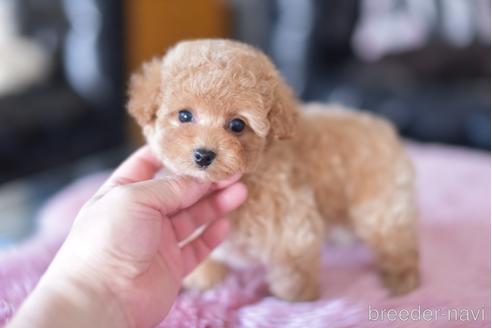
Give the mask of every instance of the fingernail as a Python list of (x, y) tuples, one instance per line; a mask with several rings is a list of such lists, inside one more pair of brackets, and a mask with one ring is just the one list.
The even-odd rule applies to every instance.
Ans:
[(229, 182), (240, 180), (239, 179), (241, 178), (242, 174), (241, 173), (237, 173), (235, 174), (229, 178), (227, 179), (225, 180)]

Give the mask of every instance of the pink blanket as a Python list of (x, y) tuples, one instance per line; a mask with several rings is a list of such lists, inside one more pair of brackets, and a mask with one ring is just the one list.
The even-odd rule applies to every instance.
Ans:
[[(421, 211), (420, 237), (422, 274), (422, 284), (419, 289), (403, 297), (389, 297), (386, 290), (380, 286), (370, 252), (361, 245), (335, 248), (327, 245), (323, 257), (322, 298), (317, 302), (297, 303), (283, 302), (269, 295), (262, 270), (256, 269), (231, 273), (225, 282), (215, 289), (202, 294), (187, 292), (181, 293), (172, 311), (159, 327), (377, 327), (381, 326), (402, 327), (490, 327), (490, 155), (467, 150), (437, 146), (410, 145), (409, 150), (417, 167), (419, 199)], [(7, 322), (42, 274), (65, 236), (73, 218), (82, 204), (94, 191), (107, 175), (101, 174), (83, 178), (62, 191), (46, 204), (40, 215), (40, 228), (38, 233), (24, 244), (0, 253), (0, 324)]]

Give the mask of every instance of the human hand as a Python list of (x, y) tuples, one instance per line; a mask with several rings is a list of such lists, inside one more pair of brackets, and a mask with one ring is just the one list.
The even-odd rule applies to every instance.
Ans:
[[(217, 184), (203, 182), (187, 177), (168, 177), (161, 179), (152, 179), (160, 167), (160, 163), (150, 152), (149, 147), (143, 147), (124, 162), (92, 198), (81, 209), (66, 240), (30, 298), (20, 312), (27, 312), (27, 317), (36, 318), (36, 326), (41, 326), (42, 318), (37, 314), (43, 312), (38, 305), (56, 295), (54, 303), (61, 303), (63, 313), (71, 313), (71, 302), (81, 311), (86, 309), (84, 326), (91, 322), (100, 325), (147, 327), (156, 325), (169, 311), (180, 289), (182, 279), (198, 265), (227, 235), (229, 223), (223, 216), (243, 203), (247, 193), (244, 185), (237, 181), (238, 176)], [(196, 229), (205, 224), (209, 224), (200, 236), (183, 246), (179, 243), (191, 235)], [(60, 322), (50, 321), (48, 325), (55, 326), (62, 325), (63, 318), (59, 316)], [(76, 326), (72, 315), (67, 318), (72, 326)]]

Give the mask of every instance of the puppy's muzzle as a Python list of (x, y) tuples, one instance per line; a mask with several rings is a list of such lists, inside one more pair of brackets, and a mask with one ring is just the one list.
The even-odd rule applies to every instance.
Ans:
[(202, 168), (203, 169), (207, 168), (213, 162), (216, 157), (216, 153), (210, 150), (203, 148), (198, 148), (200, 149), (195, 149), (193, 152), (193, 156), (194, 160), (198, 167)]

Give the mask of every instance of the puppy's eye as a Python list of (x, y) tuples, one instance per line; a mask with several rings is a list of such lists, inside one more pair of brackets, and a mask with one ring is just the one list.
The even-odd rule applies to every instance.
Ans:
[(188, 110), (180, 110), (178, 114), (179, 121), (183, 123), (191, 122), (193, 118), (193, 114)]
[(230, 121), (228, 126), (229, 130), (235, 133), (239, 133), (243, 131), (246, 125), (244, 121), (240, 119), (237, 118)]

